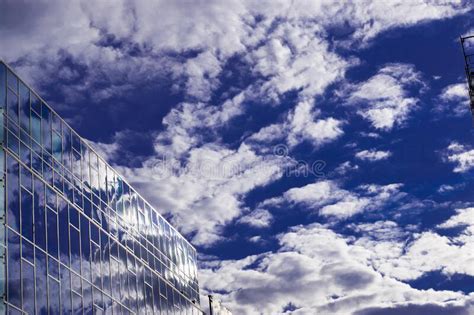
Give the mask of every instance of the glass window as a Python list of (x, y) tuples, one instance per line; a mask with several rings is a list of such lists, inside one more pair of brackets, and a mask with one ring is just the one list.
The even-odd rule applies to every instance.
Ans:
[(59, 282), (53, 278), (52, 277), (48, 277), (48, 287), (49, 297), (48, 301), (49, 303), (49, 315), (59, 315), (60, 305), (59, 301), (60, 299), (60, 295)]
[(21, 82), (20, 83), (19, 89), (20, 103), (19, 113), (20, 121), (20, 125), (23, 129), (29, 133), (30, 127), (30, 95), (29, 90), (27, 86)]
[(58, 232), (57, 215), (54, 211), (49, 208), (47, 208), (47, 245), (48, 253), (54, 257), (58, 258)]
[(63, 198), (59, 198), (58, 201), (59, 227), (60, 257), (60, 261), (65, 265), (69, 266), (69, 233), (68, 229), (69, 225), (68, 210), (68, 204)]
[(21, 161), (29, 167), (31, 166), (31, 151), (29, 147), (22, 142), (20, 142), (20, 150), (19, 154)]
[(37, 309), (39, 314), (47, 314), (47, 274), (46, 255), (42, 252), (36, 249), (35, 262), (36, 288), (36, 303)]
[(7, 203), (8, 207), (7, 212), (7, 221), (8, 225), (16, 231), (19, 232), (20, 223), (19, 186), (19, 166), (17, 161), (13, 158), (7, 155)]
[(10, 131), (8, 131), (7, 134), (8, 137), (7, 142), (8, 147), (11, 151), (17, 155), (19, 155), (19, 139)]
[(18, 87), (18, 79), (16, 75), (13, 72), (8, 69), (7, 72), (7, 77), (8, 87), (16, 91)]
[(56, 160), (57, 161), (61, 162), (62, 160), (62, 139), (60, 134), (59, 134), (55, 131), (53, 131), (52, 134), (52, 142), (53, 156)]
[(33, 112), (31, 114), (31, 135), (34, 140), (38, 143), (41, 144), (41, 119), (39, 115)]
[(70, 226), (69, 231), (70, 235), (71, 259), (71, 268), (75, 271), (79, 273), (81, 272), (81, 261), (80, 256), (81, 258), (80, 247), (80, 234), (79, 230), (78, 230), (72, 226)]
[(44, 184), (36, 178), (34, 180), (34, 210), (35, 232), (35, 244), (42, 248), (42, 249), (46, 249), (46, 242), (45, 213)]
[(90, 281), (91, 277), (90, 264), (90, 251), (89, 222), (87, 218), (85, 216), (81, 215), (81, 238), (82, 260), (82, 276), (86, 279)]
[(71, 302), (70, 277), (70, 270), (61, 266), (61, 302), (62, 314), (71, 314), (72, 308)]
[(92, 283), (96, 286), (100, 288), (102, 288), (101, 275), (101, 259), (100, 247), (94, 243), (92, 241), (91, 246), (91, 254), (92, 262), (91, 260), (92, 272), (91, 270), (92, 276)]
[(0, 63), (0, 107), (4, 107), (6, 102), (6, 68), (4, 64)]
[(44, 149), (49, 153), (53, 152), (52, 151), (51, 142), (52, 137), (51, 130), (51, 111), (47, 105), (43, 103), (42, 104), (42, 110), (41, 114), (42, 118), (42, 142)]
[(63, 124), (62, 129), (63, 135), (62, 139), (63, 143), (62, 147), (63, 151), (63, 155), (62, 156), (63, 160), (63, 164), (66, 168), (67, 170), (71, 170), (71, 158), (72, 150), (71, 135), (71, 131), (69, 127), (67, 125)]
[(34, 263), (34, 245), (24, 239), (23, 238), (21, 242), (22, 244), (22, 258), (27, 260), (32, 263)]
[(23, 301), (23, 310), (28, 314), (35, 314), (35, 300), (34, 293), (35, 295), (34, 288), (35, 288), (34, 283), (34, 268), (28, 261), (22, 260), (22, 279)]
[(22, 221), (21, 219), (22, 231), (22, 236), (29, 240), (33, 242), (33, 197), (30, 192), (22, 188), (21, 191), (21, 213)]
[(59, 279), (59, 262), (49, 256), (48, 257), (48, 274), (56, 279)]
[(21, 308), (22, 304), (21, 297), (21, 285), (20, 270), (21, 266), (20, 247), (20, 237), (15, 233), (9, 229), (7, 231), (8, 246), (7, 277), (7, 300), (12, 304), (20, 308)]
[(18, 105), (19, 103), (17, 94), (10, 89), (8, 89), (7, 94), (7, 109), (8, 117), (18, 124)]

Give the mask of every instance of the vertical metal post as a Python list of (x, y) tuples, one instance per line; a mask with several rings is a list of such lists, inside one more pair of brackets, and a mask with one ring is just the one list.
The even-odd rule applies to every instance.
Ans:
[(5, 305), (6, 297), (6, 231), (5, 233), (6, 216), (5, 177), (6, 179), (5, 170), (5, 162), (4, 139), (5, 132), (4, 130), (5, 126), (4, 121), (4, 110), (6, 103), (6, 91), (7, 87), (6, 82), (6, 67), (0, 60), (0, 314), (6, 314), (6, 303)]

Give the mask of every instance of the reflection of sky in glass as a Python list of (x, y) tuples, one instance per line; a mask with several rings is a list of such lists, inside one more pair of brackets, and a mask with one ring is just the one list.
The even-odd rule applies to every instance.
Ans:
[[(59, 296), (70, 296), (71, 303), (65, 308), (78, 310), (83, 307), (92, 311), (92, 301), (101, 308), (108, 306), (119, 307), (117, 301), (143, 314), (145, 310), (158, 312), (158, 306), (151, 301), (163, 299), (159, 292), (160, 288), (168, 300), (162, 300), (163, 308), (173, 308), (165, 303), (173, 303), (182, 309), (191, 308), (191, 302), (177, 292), (182, 292), (190, 299), (199, 300), (197, 289), (195, 251), (152, 207), (109, 166), (44, 103), (22, 83), (15, 82), (16, 77), (10, 75), (9, 85), (16, 87), (7, 100), (10, 110), (8, 124), (8, 148), (15, 153), (24, 165), (31, 165), (37, 174), (33, 177), (29, 167), (20, 167), (17, 158), (8, 157), (7, 162), (7, 227), (12, 249), (8, 257), (13, 272), (8, 282), (11, 288), (17, 287), (20, 292), (13, 292), (7, 302), (22, 307), (18, 296), (31, 297), (35, 289), (27, 278), (20, 278), (20, 268), (24, 269), (23, 274), (31, 279), (34, 269), (36, 276), (36, 307), (40, 314), (48, 312), (47, 298), (49, 298), (49, 314), (59, 313)], [(19, 232), (30, 241), (22, 240), (23, 258), (16, 254), (13, 243), (18, 247), (20, 243)], [(23, 310), (29, 312), (35, 307), (32, 303), (23, 302)], [(0, 83), (0, 103), (7, 88)], [(0, 78), (5, 75), (4, 67), (0, 64)], [(71, 285), (70, 293), (59, 289)], [(49, 290), (40, 290), (39, 285)], [(33, 232), (33, 217), (35, 224)]]

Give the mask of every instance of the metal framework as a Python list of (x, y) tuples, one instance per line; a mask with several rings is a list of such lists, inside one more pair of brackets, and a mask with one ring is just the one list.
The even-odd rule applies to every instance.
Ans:
[(466, 76), (468, 81), (469, 93), (471, 113), (474, 115), (474, 35), (464, 37), (460, 37), (461, 44), (465, 62), (465, 68)]

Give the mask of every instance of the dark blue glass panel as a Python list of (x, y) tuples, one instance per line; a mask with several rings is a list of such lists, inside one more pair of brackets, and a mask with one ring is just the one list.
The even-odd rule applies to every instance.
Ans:
[(60, 135), (55, 131), (52, 134), (52, 142), (53, 156), (56, 160), (57, 161), (62, 162), (62, 140)]
[(51, 188), (48, 186), (46, 186), (46, 203), (48, 207), (55, 211), (57, 210), (57, 195), (55, 191)]
[(7, 79), (8, 87), (9, 87), (15, 91), (17, 90), (18, 86), (18, 78), (13, 72), (8, 69), (7, 70)]
[(48, 253), (54, 257), (58, 258), (58, 223), (57, 214), (53, 211), (51, 209), (47, 208), (47, 245)]
[(45, 210), (44, 185), (41, 181), (34, 177), (34, 209), (35, 231), (35, 244), (42, 248), (42, 249), (46, 250), (46, 239)]
[(33, 242), (33, 197), (30, 192), (29, 192), (23, 188), (21, 190), (21, 215), (22, 235), (29, 240)]
[(69, 233), (68, 229), (69, 225), (68, 208), (68, 204), (61, 196), (58, 200), (58, 205), (59, 225), (60, 257), (60, 261), (65, 265), (69, 266)]
[(10, 315), (22, 315), (22, 312), (17, 309), (16, 309), (13, 307), (8, 305), (7, 314)]
[(21, 266), (20, 247), (20, 237), (8, 228), (7, 232), (8, 246), (7, 277), (7, 300), (12, 304), (20, 308), (22, 304), (21, 299), (21, 285), (20, 270)]
[(11, 156), (7, 155), (7, 193), (7, 203), (8, 207), (7, 214), (7, 221), (8, 225), (16, 231), (19, 232), (20, 223), (19, 184), (19, 165), (17, 161), (13, 158)]
[[(31, 152), (30, 148), (23, 143), (20, 143), (20, 158), (23, 163), (29, 167), (30, 167), (31, 163)], [(29, 170), (24, 168), (22, 170), (22, 175), (23, 175), (30, 178), (22, 178), (22, 185), (29, 189), (31, 191), (31, 174)], [(26, 182), (24, 181), (27, 180)]]
[(41, 119), (39, 115), (33, 112), (31, 114), (31, 135), (34, 140), (39, 144), (41, 144)]
[(90, 261), (90, 250), (89, 223), (86, 217), (85, 217), (81, 215), (81, 220), (80, 218), (81, 226), (81, 238), (82, 260), (82, 276), (89, 281), (91, 280)]
[(62, 143), (63, 153), (62, 157), (63, 159), (63, 164), (70, 172), (71, 170), (71, 158), (72, 150), (71, 135), (71, 131), (69, 127), (63, 123), (62, 128), (63, 135), (62, 137), (63, 145)]
[(34, 288), (35, 288), (34, 283), (34, 267), (29, 263), (25, 261), (22, 261), (22, 278), (23, 300), (23, 310), (28, 314), (35, 314), (35, 302), (34, 293), (35, 295)]
[(8, 89), (7, 94), (7, 108), (8, 117), (18, 124), (18, 111), (19, 103), (17, 94), (10, 89)]
[(72, 296), (72, 303), (73, 307), (72, 307), (74, 315), (82, 315), (82, 298), (80, 295), (73, 293)]
[(8, 131), (7, 134), (7, 143), (8, 147), (11, 151), (17, 155), (19, 155), (19, 139), (10, 131)]
[(79, 273), (81, 272), (81, 263), (80, 242), (80, 232), (73, 227), (71, 225), (69, 229), (70, 235), (71, 257), (71, 266), (73, 270)]
[(72, 311), (71, 293), (70, 286), (70, 270), (61, 266), (61, 314), (66, 315), (70, 315)]
[(31, 262), (32, 263), (34, 263), (34, 245), (28, 242), (24, 239), (22, 239), (22, 258), (27, 260)]
[(48, 256), (48, 274), (56, 279), (59, 279), (59, 262), (56, 260)]
[(36, 250), (35, 264), (36, 280), (36, 304), (39, 314), (47, 314), (47, 269), (46, 256), (42, 251)]
[(101, 270), (100, 247), (94, 243), (91, 243), (91, 256), (92, 260), (91, 262), (92, 270), (91, 275), (92, 273), (92, 283), (96, 286), (100, 288), (102, 287), (101, 276)]
[(20, 126), (29, 133), (30, 128), (29, 124), (30, 106), (30, 96), (29, 89), (26, 85), (21, 82), (20, 81), (19, 90), (19, 94), (20, 98), (19, 102), (20, 106), (19, 108)]
[(60, 313), (60, 291), (59, 282), (50, 277), (48, 277), (48, 281), (49, 287), (48, 286), (49, 296), (49, 315), (59, 315)]
[(75, 227), (79, 229), (79, 214), (77, 210), (73, 207), (69, 207), (70, 223), (75, 226)]
[(4, 64), (0, 63), (0, 107), (4, 107), (6, 103), (6, 68)]
[(41, 116), (42, 118), (42, 143), (45, 150), (49, 153), (53, 152), (52, 151), (51, 141), (52, 137), (51, 130), (51, 120), (52, 122), (51, 114), (51, 110), (44, 104), (42, 104)]
[(83, 281), (83, 299), (84, 315), (88, 314), (92, 315), (93, 314), (92, 299), (92, 288), (90, 283), (86, 281)]

